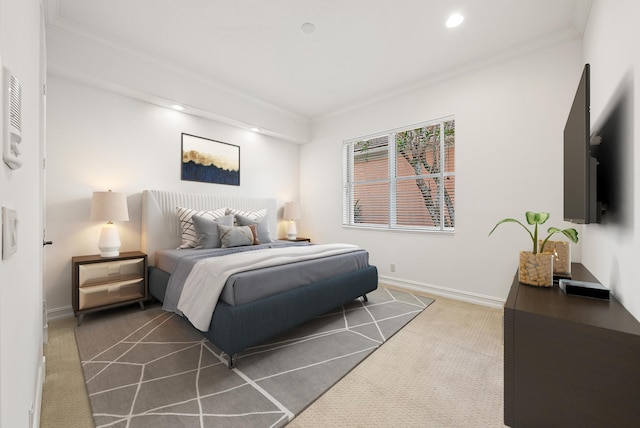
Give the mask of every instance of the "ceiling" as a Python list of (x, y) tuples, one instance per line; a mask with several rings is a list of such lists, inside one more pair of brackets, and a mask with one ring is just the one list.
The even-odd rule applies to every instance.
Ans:
[[(47, 0), (48, 16), (47, 24), (98, 42), (146, 57), (247, 95), (262, 102), (309, 119), (324, 116), (441, 79), (451, 73), (460, 72), (481, 64), (524, 53), (582, 35), (591, 0), (200, 0)], [(461, 26), (450, 30), (444, 26), (447, 17), (455, 11), (466, 16)], [(301, 27), (306, 22), (315, 24), (315, 32), (305, 33)]]

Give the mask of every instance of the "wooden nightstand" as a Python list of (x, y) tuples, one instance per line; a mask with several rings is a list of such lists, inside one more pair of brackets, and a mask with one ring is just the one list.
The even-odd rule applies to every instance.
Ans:
[(139, 303), (142, 310), (144, 308), (144, 301), (148, 299), (147, 254), (138, 251), (121, 253), (116, 257), (100, 257), (100, 255), (78, 256), (72, 257), (72, 300), (74, 315), (78, 316), (78, 325), (80, 325), (84, 314), (133, 303)]
[(310, 238), (298, 237), (294, 239), (289, 239), (290, 241), (297, 242), (307, 242), (311, 243)]

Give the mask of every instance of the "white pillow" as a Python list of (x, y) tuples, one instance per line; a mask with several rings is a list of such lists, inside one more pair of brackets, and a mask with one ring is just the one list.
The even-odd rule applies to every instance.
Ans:
[(227, 208), (222, 208), (210, 211), (206, 210), (199, 211), (197, 210), (177, 206), (176, 209), (181, 226), (182, 236), (182, 243), (178, 248), (182, 249), (187, 248), (195, 248), (197, 245), (197, 237), (192, 219), (193, 215), (197, 215), (212, 220), (225, 216)]

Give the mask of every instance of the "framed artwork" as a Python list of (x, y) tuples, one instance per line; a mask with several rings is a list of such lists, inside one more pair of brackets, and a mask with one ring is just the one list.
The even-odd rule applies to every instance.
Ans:
[(240, 186), (240, 147), (235, 145), (182, 133), (182, 147), (181, 176), (182, 180), (231, 185)]

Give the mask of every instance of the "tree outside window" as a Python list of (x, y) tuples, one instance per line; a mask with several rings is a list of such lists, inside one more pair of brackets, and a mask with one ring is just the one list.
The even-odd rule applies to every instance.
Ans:
[(455, 120), (451, 116), (442, 120), (422, 124), (344, 143), (343, 222), (347, 226), (418, 230), (455, 230), (455, 173), (454, 166), (455, 144)]

